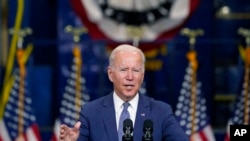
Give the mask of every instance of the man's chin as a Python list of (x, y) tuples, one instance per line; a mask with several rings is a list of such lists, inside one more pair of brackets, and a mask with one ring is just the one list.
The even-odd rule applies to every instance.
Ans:
[(132, 91), (126, 91), (125, 96), (128, 98), (133, 98), (136, 94), (136, 92)]

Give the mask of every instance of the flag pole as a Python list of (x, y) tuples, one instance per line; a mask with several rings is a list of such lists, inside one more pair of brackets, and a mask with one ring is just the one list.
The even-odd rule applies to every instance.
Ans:
[(244, 120), (243, 124), (246, 125), (250, 124), (249, 123), (249, 106), (248, 108), (249, 102), (249, 96), (248, 92), (249, 94), (250, 74), (250, 29), (246, 29), (241, 27), (241, 28), (238, 29), (238, 34), (242, 35), (245, 39), (246, 44), (245, 53), (245, 58), (243, 58), (245, 62), (244, 73), (245, 71), (244, 76), (244, 82), (242, 83), (246, 84), (243, 86), (245, 86), (243, 91), (244, 93)]
[(28, 28), (24, 28), (17, 31), (12, 28), (9, 31), (9, 33), (13, 35), (17, 35), (18, 36), (17, 45), (17, 50), (16, 55), (17, 61), (19, 68), (20, 74), (19, 78), (20, 78), (19, 90), (18, 97), (18, 112), (19, 110), (18, 117), (18, 135), (17, 140), (22, 140), (22, 135), (24, 131), (24, 100), (25, 84), (25, 80), (26, 72), (25, 61), (23, 60), (24, 54), (25, 56), (23, 46), (24, 38), (28, 35), (32, 34), (32, 30), (31, 29), (27, 27)]
[(78, 119), (81, 105), (81, 82), (82, 64), (82, 58), (81, 51), (79, 43), (80, 43), (80, 36), (88, 31), (86, 30), (88, 29), (81, 27), (72, 27), (71, 25), (67, 25), (65, 28), (65, 32), (69, 33), (73, 35), (74, 46), (73, 49), (73, 53), (76, 66), (76, 71), (75, 88), (75, 108), (77, 112), (76, 119)]
[[(185, 28), (181, 30), (181, 34), (188, 37), (189, 39), (189, 44), (190, 50), (187, 54), (187, 58), (189, 62), (191, 65), (192, 70), (191, 85), (191, 100), (190, 100), (192, 116), (191, 117), (191, 135), (195, 133), (195, 129), (196, 125), (195, 121), (196, 109), (196, 99), (197, 93), (196, 89), (197, 83), (197, 71), (198, 67), (197, 54), (195, 50), (196, 37), (204, 34), (204, 31), (201, 29), (194, 29), (194, 30), (187, 28)], [(191, 137), (191, 141), (192, 141), (192, 135)]]

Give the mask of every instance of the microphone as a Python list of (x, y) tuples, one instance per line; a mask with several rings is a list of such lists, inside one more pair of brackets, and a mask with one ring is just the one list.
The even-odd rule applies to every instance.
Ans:
[(124, 134), (122, 138), (122, 141), (133, 141), (133, 136), (131, 135), (133, 131), (133, 124), (131, 119), (125, 119), (123, 123), (123, 128)]
[(153, 135), (152, 137), (153, 129), (153, 124), (152, 120), (148, 119), (144, 121), (143, 130), (144, 134), (142, 138), (142, 141), (153, 141)]

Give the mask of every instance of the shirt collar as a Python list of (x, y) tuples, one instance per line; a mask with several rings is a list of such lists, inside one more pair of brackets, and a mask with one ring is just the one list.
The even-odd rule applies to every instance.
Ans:
[[(113, 93), (113, 97), (115, 109), (117, 112), (119, 108), (120, 109), (124, 107), (121, 105), (125, 102), (114, 92)], [(139, 98), (139, 94), (137, 93), (136, 95), (132, 100), (128, 101), (130, 103), (130, 107), (135, 110), (137, 109)]]

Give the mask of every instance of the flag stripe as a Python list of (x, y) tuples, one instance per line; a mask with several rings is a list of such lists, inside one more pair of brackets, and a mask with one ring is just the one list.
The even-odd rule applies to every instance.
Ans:
[[(201, 140), (206, 141), (208, 141), (205, 133), (204, 132), (200, 132), (200, 134)], [(207, 128), (206, 126), (205, 128)], [(205, 129), (204, 128), (204, 130), (205, 130)]]
[(31, 127), (31, 129), (30, 127), (27, 131), (27, 139), (30, 141), (38, 141), (40, 137), (39, 138), (38, 129), (37, 127), (34, 123)]
[(11, 140), (9, 136), (8, 135), (6, 127), (4, 122), (3, 121), (2, 119), (0, 122), (0, 132), (1, 130), (0, 134), (0, 138), (4, 141), (10, 141)]
[(58, 119), (56, 119), (54, 129), (54, 134), (52, 136), (52, 141), (59, 141), (59, 137), (60, 127), (60, 120)]
[(205, 127), (204, 131), (207, 139), (207, 141), (214, 141), (214, 139), (215, 141), (214, 136), (211, 131), (212, 131), (212, 129), (210, 125), (206, 126), (208, 127)]
[(193, 138), (189, 141), (202, 141), (202, 139), (201, 139), (199, 134), (195, 134), (190, 137)]
[(212, 129), (210, 125), (208, 125), (203, 129), (204, 130), (198, 133), (196, 133), (191, 137), (195, 140), (193, 141), (214, 141), (214, 139), (215, 141), (214, 136), (211, 131), (212, 131)]

